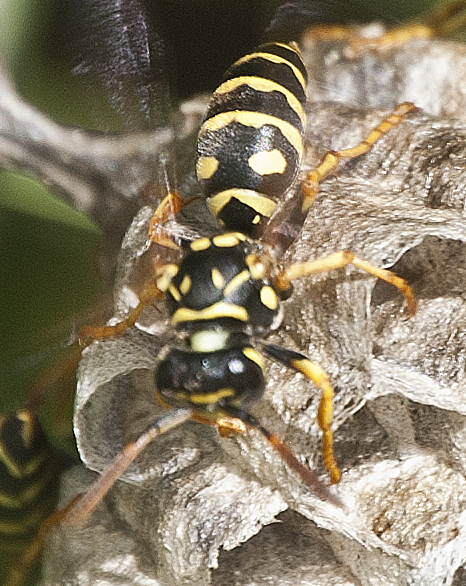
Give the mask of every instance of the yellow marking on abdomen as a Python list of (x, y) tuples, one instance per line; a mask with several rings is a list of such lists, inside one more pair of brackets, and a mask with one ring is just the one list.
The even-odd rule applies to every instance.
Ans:
[(218, 193), (209, 199), (208, 205), (213, 215), (217, 216), (225, 205), (233, 198), (235, 198), (242, 203), (249, 206), (263, 216), (270, 218), (276, 207), (276, 203), (271, 199), (253, 190), (236, 188), (232, 188)]
[(275, 91), (284, 95), (291, 109), (295, 112), (305, 127), (306, 122), (306, 115), (301, 103), (292, 92), (283, 86), (276, 82), (265, 78), (252, 76), (238, 76), (240, 77), (233, 78), (223, 83), (215, 90), (214, 94), (226, 94), (236, 89), (242, 85), (246, 85), (257, 91), (269, 93)]
[(200, 137), (204, 131), (218, 131), (235, 122), (250, 127), (258, 129), (266, 125), (274, 126), (279, 129), (282, 134), (298, 153), (302, 153), (303, 147), (303, 143), (301, 133), (292, 124), (274, 116), (258, 112), (234, 110), (234, 111), (222, 112), (204, 122), (200, 131)]
[(251, 60), (255, 58), (262, 58), (273, 63), (280, 64), (285, 64), (290, 68), (306, 94), (306, 82), (303, 75), (299, 69), (292, 63), (288, 60), (275, 54), (262, 52), (256, 52), (245, 56), (234, 63), (233, 67)]
[(198, 179), (206, 180), (211, 178), (217, 170), (219, 166), (219, 161), (214, 157), (200, 157), (196, 164), (196, 172)]
[(264, 370), (265, 363), (263, 355), (252, 347), (245, 347), (242, 351), (245, 356), (249, 359), (257, 364), (261, 369), (262, 370)]
[(235, 390), (230, 388), (226, 388), (207, 394), (183, 394), (189, 402), (196, 404), (213, 404), (226, 397), (233, 396), (236, 394)]
[(285, 172), (287, 165), (286, 157), (277, 149), (270, 151), (261, 151), (253, 154), (248, 160), (248, 164), (254, 172), (262, 176), (277, 173), (281, 174)]

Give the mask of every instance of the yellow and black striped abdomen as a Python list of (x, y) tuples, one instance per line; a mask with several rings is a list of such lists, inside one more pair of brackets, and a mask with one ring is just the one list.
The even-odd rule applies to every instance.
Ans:
[(36, 417), (27, 410), (21, 410), (16, 415), (8, 417), (0, 416), (0, 551), (18, 551), (36, 534), (39, 524), (53, 510), (57, 493), (57, 472), (62, 470), (62, 464), (57, 462), (55, 452), (49, 443)]
[(198, 140), (197, 177), (209, 201), (210, 208), (227, 229), (240, 231), (252, 237), (259, 237), (262, 223), (270, 217), (278, 200), (291, 186), (297, 174), (303, 149), (303, 134), (305, 125), (306, 71), (297, 46), (272, 43), (260, 47), (231, 66), (213, 95)]

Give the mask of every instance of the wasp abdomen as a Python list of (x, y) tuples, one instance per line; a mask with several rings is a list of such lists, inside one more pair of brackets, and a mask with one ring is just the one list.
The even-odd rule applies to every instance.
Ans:
[(299, 166), (303, 149), (303, 134), (305, 123), (304, 105), (306, 100), (306, 71), (297, 46), (272, 43), (260, 47), (231, 66), (220, 85), (214, 93), (198, 137), (197, 170), (198, 179), (209, 201), (210, 208), (226, 229), (240, 231), (252, 237), (260, 236), (263, 225), (273, 213), (277, 201), (294, 182)]
[(55, 466), (58, 466), (56, 459), (52, 455), (51, 448), (36, 417), (27, 410), (20, 410), (15, 416), (0, 416), (0, 543), (2, 550), (7, 546), (13, 550), (22, 546), (33, 537), (42, 519), (46, 517), (53, 508), (55, 496), (57, 491)]

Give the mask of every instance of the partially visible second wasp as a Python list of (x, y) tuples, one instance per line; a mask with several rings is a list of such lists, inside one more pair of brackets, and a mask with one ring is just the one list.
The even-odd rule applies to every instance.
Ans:
[[(0, 415), (0, 553), (3, 559), (9, 562), (21, 554), (19, 568), (14, 568), (10, 577), (11, 583), (22, 583), (23, 577), (37, 561), (45, 535), (54, 522), (50, 515), (55, 507), (58, 496), (58, 476), (67, 467), (68, 463), (62, 454), (51, 445), (42, 428), (37, 415), (33, 409), (24, 407), (11, 416)], [(0, 576), (5, 578), (3, 567)], [(40, 526), (40, 535), (36, 534)], [(26, 551), (26, 555), (22, 556), (22, 551)]]

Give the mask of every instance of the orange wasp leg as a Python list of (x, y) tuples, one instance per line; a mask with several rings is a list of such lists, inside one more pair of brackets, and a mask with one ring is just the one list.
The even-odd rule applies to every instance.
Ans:
[(368, 52), (375, 52), (382, 53), (416, 39), (429, 39), (435, 37), (450, 36), (464, 29), (466, 22), (466, 0), (453, 0), (444, 5), (435, 7), (420, 17), (420, 21), (408, 23), (404, 25), (387, 30), (378, 36), (363, 36), (356, 26), (326, 25), (311, 26), (306, 33), (306, 39), (313, 41), (322, 41), (326, 42), (339, 41), (347, 41), (348, 45), (343, 52), (346, 58), (355, 59)]
[(134, 441), (127, 444), (108, 466), (104, 470), (97, 479), (86, 492), (82, 494), (72, 507), (67, 511), (60, 523), (67, 526), (82, 524), (88, 519), (111, 488), (135, 459), (152, 440), (161, 435), (180, 425), (192, 417), (193, 413), (191, 409), (185, 408), (179, 408), (166, 413), (149, 426), (147, 430)]
[[(342, 503), (336, 496), (331, 494), (327, 487), (320, 481), (315, 473), (301, 462), (287, 445), (276, 435), (265, 428), (253, 417), (249, 413), (244, 412), (245, 419), (225, 417), (221, 417), (213, 422), (218, 428), (219, 432), (222, 437), (229, 437), (232, 435), (245, 433), (247, 428), (254, 429), (260, 432), (263, 436), (277, 452), (288, 467), (299, 475), (300, 479), (311, 491), (315, 495), (320, 499), (331, 503), (341, 508), (343, 507)], [(333, 461), (334, 466), (339, 474), (338, 479), (333, 482), (338, 482), (341, 476), (334, 460)], [(192, 418), (198, 421), (202, 421), (195, 416)], [(330, 447), (331, 454), (333, 459), (333, 451)]]
[(379, 125), (372, 130), (365, 139), (355, 146), (341, 151), (328, 151), (321, 160), (317, 167), (310, 171), (301, 185), (302, 207), (302, 211), (305, 212), (310, 208), (318, 192), (320, 183), (328, 176), (335, 172), (341, 160), (346, 159), (354, 159), (369, 152), (374, 144), (402, 121), (407, 114), (417, 110), (416, 106), (408, 101), (398, 105), (392, 113), (381, 121)]
[[(135, 325), (145, 307), (151, 305), (163, 298), (164, 289), (153, 283), (147, 283), (139, 294), (139, 304), (129, 312), (126, 318), (114, 325), (101, 327), (85, 326), (79, 332), (80, 345), (85, 346), (96, 340), (106, 339), (120, 335)], [(197, 196), (185, 200), (175, 192), (170, 192), (158, 206), (150, 220), (148, 234), (151, 242), (173, 249), (178, 250), (178, 246), (163, 228), (163, 224), (178, 213), (184, 207), (193, 201)], [(170, 274), (170, 265), (155, 266), (155, 277), (159, 277), (163, 280), (158, 283), (167, 281), (163, 277), (166, 268)]]
[(153, 242), (169, 248), (177, 249), (179, 248), (173, 240), (163, 228), (163, 224), (170, 219), (175, 217), (181, 210), (195, 200), (200, 196), (194, 196), (184, 200), (176, 191), (170, 191), (156, 209), (149, 223), (149, 239)]
[(156, 284), (147, 284), (138, 296), (140, 300), (137, 306), (129, 312), (126, 318), (114, 325), (98, 327), (90, 326), (86, 326), (81, 328), (78, 335), (81, 346), (88, 346), (92, 341), (106, 339), (117, 336), (123, 333), (129, 328), (133, 327), (139, 318), (142, 312), (146, 306), (152, 305), (158, 300), (162, 299), (163, 293)]
[(277, 277), (277, 284), (278, 288), (285, 291), (289, 289), (292, 281), (298, 278), (345, 267), (350, 264), (370, 274), (395, 286), (404, 296), (407, 304), (407, 317), (410, 318), (416, 313), (417, 307), (417, 302), (411, 287), (403, 278), (397, 276), (389, 270), (379, 268), (359, 258), (350, 251), (344, 250), (325, 257), (308, 262), (295, 264), (281, 271)]
[(331, 484), (337, 484), (341, 479), (341, 472), (336, 462), (333, 450), (333, 434), (331, 430), (331, 426), (333, 418), (333, 400), (334, 392), (329, 378), (320, 366), (312, 362), (304, 355), (288, 349), (273, 345), (263, 345), (262, 349), (267, 356), (273, 360), (277, 361), (294, 370), (301, 373), (318, 387), (322, 393), (317, 416), (317, 421), (322, 432), (322, 451), (325, 468), (330, 474)]
[(343, 52), (347, 58), (354, 59), (369, 51), (382, 52), (390, 50), (395, 47), (400, 46), (412, 40), (421, 39), (429, 39), (437, 36), (449, 36), (464, 29), (466, 22), (466, 0), (453, 0), (442, 6), (435, 7), (421, 17), (422, 22), (414, 22), (389, 30), (377, 37), (363, 37), (359, 35), (348, 35), (349, 45)]

